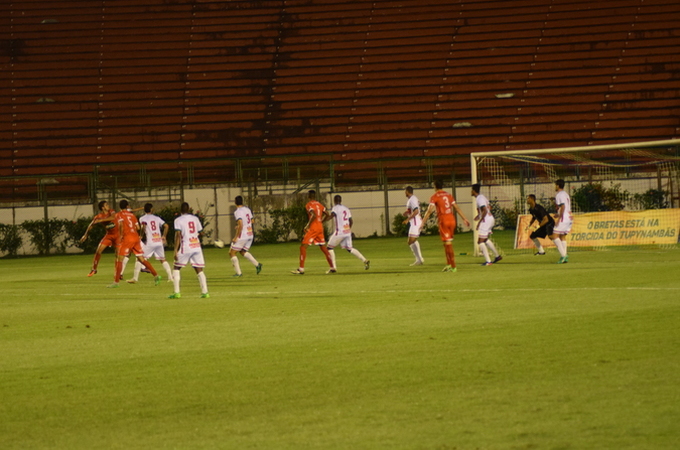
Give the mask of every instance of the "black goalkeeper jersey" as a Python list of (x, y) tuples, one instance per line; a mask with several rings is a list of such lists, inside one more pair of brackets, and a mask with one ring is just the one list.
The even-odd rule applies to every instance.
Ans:
[(548, 216), (548, 221), (546, 225), (554, 225), (554, 218), (549, 214), (547, 212), (544, 207), (537, 203), (534, 208), (530, 208), (529, 211), (535, 220), (540, 224), (544, 217)]

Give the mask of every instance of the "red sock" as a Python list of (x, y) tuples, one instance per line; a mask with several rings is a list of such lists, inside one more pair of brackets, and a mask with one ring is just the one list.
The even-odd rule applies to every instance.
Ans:
[(323, 252), (325, 256), (330, 267), (331, 268), (333, 268), (333, 264), (332, 259), (328, 250), (326, 246), (320, 246), (321, 251)]
[(93, 262), (93, 267), (92, 265), (93, 270), (97, 270), (99, 262), (101, 258), (101, 254), (100, 253), (96, 253), (98, 254), (95, 254)]
[(452, 245), (447, 245), (446, 248), (447, 258), (448, 264), (452, 266), (450, 267), (455, 267), (455, 258), (453, 249)]
[(116, 260), (115, 265), (115, 270), (114, 283), (118, 283), (122, 277), (122, 261), (120, 261)]
[(305, 269), (304, 268), (304, 266), (307, 254), (307, 247), (304, 245), (300, 247), (300, 259), (299, 268)]
[(147, 259), (142, 264), (149, 270), (154, 277), (155, 277), (158, 275), (156, 271)]

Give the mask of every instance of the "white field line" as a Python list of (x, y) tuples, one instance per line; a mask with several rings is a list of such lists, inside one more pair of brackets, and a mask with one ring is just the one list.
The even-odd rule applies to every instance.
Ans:
[[(508, 288), (486, 289), (419, 289), (407, 290), (403, 289), (371, 290), (365, 290), (353, 291), (353, 294), (405, 293), (458, 293), (462, 292), (471, 293), (480, 293), (489, 292), (493, 293), (504, 292), (515, 292), (580, 291), (679, 291), (680, 287), (578, 287), (568, 288), (563, 287), (559, 288)], [(294, 291), (279, 290), (275, 291), (253, 291), (247, 292), (247, 295), (329, 295), (335, 296), (338, 292), (334, 290), (312, 290)], [(99, 297), (95, 297), (91, 300), (105, 300), (112, 297), (135, 297), (158, 298), (154, 295), (150, 295), (149, 292), (141, 293), (125, 292), (110, 292), (110, 291)], [(199, 292), (183, 292), (181, 297), (189, 299), (199, 295)], [(63, 293), (53, 294), (49, 296), (62, 296), (81, 297), (76, 293)], [(223, 293), (227, 295), (234, 295), (234, 289)], [(211, 291), (211, 295), (217, 295), (220, 291)], [(167, 293), (158, 292), (161, 297)], [(25, 295), (25, 290), (20, 290), (21, 294)]]

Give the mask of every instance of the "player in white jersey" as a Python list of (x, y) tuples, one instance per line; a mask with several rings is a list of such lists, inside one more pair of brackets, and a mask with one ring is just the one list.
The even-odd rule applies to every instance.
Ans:
[(349, 209), (340, 203), (343, 201), (340, 195), (334, 195), (334, 206), (328, 219), (333, 218), (335, 225), (335, 231), (329, 240), (328, 247), (332, 262), (332, 268), (326, 273), (334, 273), (337, 271), (336, 260), (336, 256), (333, 249), (339, 246), (343, 248), (359, 259), (364, 263), (365, 270), (368, 270), (370, 266), (370, 261), (363, 256), (358, 250), (353, 248), (352, 243), (352, 233), (351, 229), (353, 225), (353, 220)]
[[(141, 228), (141, 233), (146, 237), (146, 241), (142, 245), (145, 260), (150, 259), (153, 255), (157, 261), (159, 261), (165, 270), (168, 277), (168, 281), (172, 282), (172, 270), (165, 257), (165, 246), (167, 243), (167, 235), (169, 227), (162, 218), (153, 214), (153, 205), (147, 202), (144, 207), (145, 214), (139, 220)], [(143, 266), (138, 260), (135, 265), (133, 278), (127, 282), (133, 284), (138, 281), (140, 272), (143, 271)]]
[[(478, 246), (485, 259), (483, 266), (489, 266), (502, 260), (502, 259), (493, 242), (488, 238), (492, 233), (493, 228), (495, 224), (495, 218), (491, 212), (491, 208), (488, 199), (480, 193), (481, 189), (481, 184), (473, 184), (471, 191), (471, 195), (476, 198), (477, 216), (473, 219), (478, 221), (477, 227), (478, 235)], [(495, 256), (493, 263), (490, 259), (489, 250), (491, 250)]]
[(571, 209), (570, 197), (564, 189), (565, 181), (559, 178), (555, 183), (555, 189), (557, 193), (555, 198), (555, 202), (558, 210), (555, 216), (555, 224), (551, 238), (555, 244), (561, 256), (558, 264), (568, 263), (567, 243), (566, 236), (571, 230), (573, 219)]
[(406, 217), (402, 224), (409, 224), (408, 240), (407, 242), (415, 258), (415, 262), (410, 265), (412, 266), (421, 265), (424, 263), (418, 239), (421, 230), (422, 218), (420, 214), (420, 204), (418, 198), (413, 193), (413, 189), (411, 186), (407, 186), (405, 190), (405, 195), (407, 198), (406, 211), (404, 214)]
[(243, 197), (238, 195), (235, 199), (236, 208), (234, 215), (236, 222), (236, 231), (231, 243), (230, 254), (231, 261), (235, 271), (234, 277), (241, 277), (242, 273), (237, 255), (239, 253), (254, 265), (256, 270), (256, 275), (262, 271), (262, 266), (249, 251), (254, 239), (253, 226), (253, 213), (248, 207), (243, 205)]
[(181, 215), (175, 219), (174, 225), (175, 231), (175, 248), (173, 278), (174, 292), (169, 298), (180, 298), (180, 270), (189, 263), (195, 268), (201, 289), (201, 298), (209, 298), (206, 276), (203, 270), (205, 266), (204, 258), (201, 246), (200, 237), (203, 228), (198, 218), (194, 215), (190, 213), (191, 209), (187, 202), (183, 202), (180, 208)]

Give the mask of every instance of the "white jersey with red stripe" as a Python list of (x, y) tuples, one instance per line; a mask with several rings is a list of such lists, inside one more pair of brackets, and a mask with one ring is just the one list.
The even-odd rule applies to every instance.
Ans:
[(181, 239), (180, 252), (184, 253), (201, 249), (201, 246), (199, 234), (203, 228), (199, 220), (195, 215), (189, 214), (183, 214), (176, 218), (174, 224), (175, 230), (181, 232)]
[(335, 226), (335, 235), (344, 235), (351, 234), (351, 226), (350, 221), (351, 217), (351, 211), (345, 206), (340, 204), (336, 204), (332, 210), (332, 214), (334, 218)]
[(163, 219), (153, 214), (144, 214), (139, 220), (140, 224), (144, 225), (144, 229), (146, 238), (146, 245), (157, 245), (163, 243), (163, 239), (162, 228), (165, 223)]

